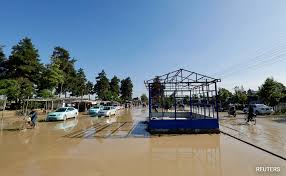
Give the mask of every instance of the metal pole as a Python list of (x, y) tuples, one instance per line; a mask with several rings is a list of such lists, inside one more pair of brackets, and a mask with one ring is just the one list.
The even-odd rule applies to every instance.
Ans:
[(176, 92), (175, 90), (174, 94), (175, 106), (175, 119), (176, 121), (177, 111), (177, 107), (176, 94), (175, 96)]
[[(197, 99), (196, 99), (196, 105), (194, 106), (194, 112), (195, 112), (195, 119), (197, 114), (197, 104), (199, 104), (197, 103)], [(194, 95), (197, 96), (197, 89), (194, 90), (196, 92), (194, 92)], [(195, 98), (196, 98), (196, 97)]]
[(199, 105), (198, 110), (198, 114), (200, 118), (201, 112), (201, 103), (200, 99), (201, 101), (200, 95), (201, 97), (200, 92), (200, 86), (198, 92), (199, 92), (198, 95)]
[(190, 102), (189, 104), (190, 106), (190, 118), (192, 118), (192, 98), (191, 89), (190, 91), (190, 100), (189, 98)]
[(216, 108), (215, 106), (217, 114), (217, 118), (219, 121), (219, 117), (218, 106), (218, 102), (217, 89), (217, 85), (215, 81), (215, 98), (216, 104), (215, 102), (216, 106)]
[(215, 117), (214, 112), (215, 112), (214, 107), (215, 101), (214, 103), (213, 91), (211, 92), (212, 100), (212, 106), (213, 118)]
[(209, 97), (209, 85), (207, 85), (207, 102), (209, 115), (210, 118), (210, 110), (211, 106), (210, 108)]
[(204, 86), (202, 85), (203, 101), (204, 100), (203, 106), (204, 114), (204, 118), (206, 118), (206, 109), (205, 105), (206, 107), (205, 100), (205, 95)]
[(152, 115), (152, 111), (151, 113), (152, 109), (152, 99), (151, 92), (150, 83), (148, 84), (149, 94), (149, 121)]
[(159, 96), (160, 96), (159, 100), (160, 100), (159, 104), (161, 107), (161, 116), (163, 117), (164, 116), (163, 113), (163, 105), (162, 107), (163, 103), (163, 99), (161, 91), (161, 87), (160, 86), (159, 92)]

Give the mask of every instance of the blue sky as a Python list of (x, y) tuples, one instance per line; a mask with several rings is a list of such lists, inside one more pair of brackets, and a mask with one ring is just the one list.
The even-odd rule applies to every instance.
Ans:
[[(256, 89), (268, 76), (272, 76), (279, 81), (286, 84), (285, 70), (286, 50), (286, 1), (280, 0), (238, 0), (234, 1), (222, 0), (98, 0), (48, 0), (44, 1), (36, 0), (2, 0), (0, 8), (0, 44), (5, 45), (5, 51), (8, 56), (12, 46), (25, 36), (32, 38), (35, 47), (39, 49), (40, 57), (44, 63), (48, 63), (54, 46), (61, 46), (69, 50), (72, 56), (77, 59), (76, 67), (85, 69), (88, 79), (94, 82), (96, 74), (104, 69), (110, 77), (117, 74), (121, 79), (130, 76), (134, 84), (134, 97), (146, 92), (143, 81), (158, 75), (181, 68), (187, 69), (201, 73), (215, 76), (222, 79), (220, 86), (231, 89), (236, 85), (242, 85), (246, 88)], [(213, 74), (219, 72), (223, 74)]]

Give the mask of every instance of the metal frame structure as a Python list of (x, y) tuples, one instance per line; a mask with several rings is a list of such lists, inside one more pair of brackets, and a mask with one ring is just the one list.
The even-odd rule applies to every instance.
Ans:
[[(146, 81), (144, 81), (146, 87), (149, 93), (149, 127), (173, 129), (183, 128), (198, 129), (209, 129), (218, 128), (218, 122), (219, 116), (218, 111), (217, 82), (221, 82), (221, 80), (191, 71), (183, 69), (179, 69)], [(172, 100), (170, 109), (164, 107), (168, 98)], [(180, 106), (183, 107), (187, 106), (187, 110), (179, 110)], [(183, 101), (188, 101), (188, 103), (183, 103)]]

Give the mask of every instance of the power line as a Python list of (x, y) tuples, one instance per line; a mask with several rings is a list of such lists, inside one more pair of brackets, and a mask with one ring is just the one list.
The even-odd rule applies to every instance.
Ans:
[(266, 51), (264, 50), (266, 49), (260, 49), (259, 54), (256, 56), (255, 57), (246, 59), (238, 63), (237, 63), (222, 71), (217, 72), (212, 74), (213, 75), (219, 75), (224, 74), (231, 71), (232, 73), (233, 69), (237, 69), (239, 67), (244, 66), (246, 62), (249, 63), (253, 62), (255, 63), (261, 61), (262, 61), (267, 57), (269, 57), (269, 55), (273, 55), (277, 54), (282, 51), (284, 51), (285, 45), (284, 38), (286, 39), (284, 36), (281, 40), (273, 44), (271, 48)]
[(251, 71), (259, 69), (264, 67), (265, 66), (269, 66), (274, 64), (278, 62), (286, 60), (286, 53), (283, 53), (283, 54), (276, 56), (275, 57), (268, 60), (265, 60), (267, 61), (260, 63), (262, 62), (252, 65), (250, 65), (244, 68), (242, 68), (239, 70), (234, 71), (224, 75), (222, 75), (222, 78), (226, 78), (233, 75), (233, 74), (237, 74), (243, 72), (241, 71), (249, 70)]

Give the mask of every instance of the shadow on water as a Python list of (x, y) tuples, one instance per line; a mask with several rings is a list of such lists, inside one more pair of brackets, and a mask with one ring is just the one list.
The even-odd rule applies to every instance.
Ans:
[(134, 127), (130, 134), (130, 136), (135, 137), (149, 137), (151, 136), (149, 132), (147, 130), (147, 123), (144, 121), (139, 121)]

